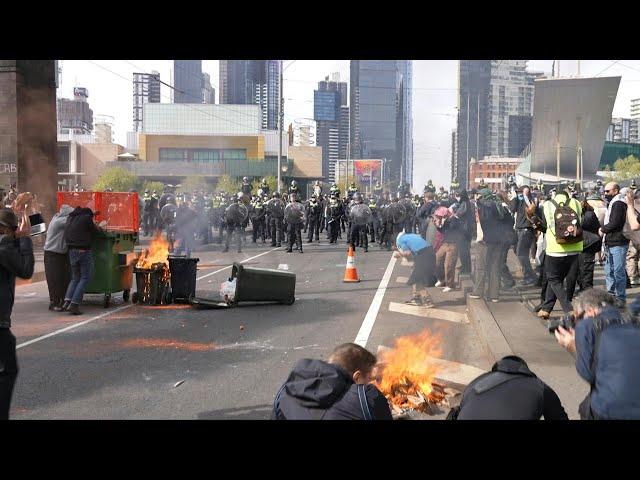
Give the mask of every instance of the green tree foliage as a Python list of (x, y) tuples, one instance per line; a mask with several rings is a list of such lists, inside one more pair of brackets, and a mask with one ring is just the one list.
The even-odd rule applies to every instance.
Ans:
[(192, 192), (195, 190), (201, 191), (200, 190), (208, 191), (211, 188), (203, 177), (195, 175), (190, 175), (192, 176), (188, 176), (181, 182), (179, 190), (183, 192)]
[[(614, 164), (613, 171), (607, 174), (607, 181), (621, 181), (636, 178), (640, 178), (640, 159), (632, 155), (630, 155), (622, 159), (617, 160)], [(610, 171), (610, 169), (605, 171)]]
[(122, 167), (113, 167), (104, 171), (93, 186), (93, 191), (104, 191), (110, 187), (115, 192), (127, 192), (136, 187), (137, 181), (137, 177)]
[(164, 183), (155, 181), (147, 181), (142, 184), (142, 185), (139, 190), (139, 192), (142, 196), (145, 190), (149, 190), (150, 194), (151, 193), (155, 190), (158, 194), (162, 194), (162, 193), (164, 189)]
[(223, 192), (235, 194), (240, 191), (241, 179), (235, 178), (228, 175), (224, 175), (219, 178), (216, 187), (216, 192), (225, 191)]

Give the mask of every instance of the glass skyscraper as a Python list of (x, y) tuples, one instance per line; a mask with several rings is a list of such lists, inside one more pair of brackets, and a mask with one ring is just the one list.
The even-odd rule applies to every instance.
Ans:
[(402, 181), (412, 184), (413, 170), (412, 113), (411, 105), (412, 71), (411, 60), (352, 60), (350, 67), (351, 97), (351, 159), (386, 159), (385, 180), (396, 185)]
[(202, 103), (202, 60), (174, 60), (174, 69), (173, 73), (174, 77), (174, 103)]

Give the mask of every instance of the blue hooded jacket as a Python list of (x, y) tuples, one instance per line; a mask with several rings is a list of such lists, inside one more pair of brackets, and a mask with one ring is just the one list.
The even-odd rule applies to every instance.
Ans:
[[(576, 368), (581, 377), (592, 385), (591, 396), (591, 408), (599, 419), (640, 419), (640, 324), (622, 316), (617, 308), (605, 307), (597, 319), (585, 318), (576, 325), (575, 333), (576, 351)], [(595, 364), (593, 359), (596, 348), (596, 328), (598, 324), (604, 324), (599, 336)], [(630, 307), (632, 314), (640, 311), (640, 304), (637, 299)]]

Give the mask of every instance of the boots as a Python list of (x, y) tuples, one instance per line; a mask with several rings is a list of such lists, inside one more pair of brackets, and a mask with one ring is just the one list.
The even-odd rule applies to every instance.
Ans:
[(71, 303), (68, 309), (68, 312), (73, 315), (82, 315), (82, 313), (79, 309), (79, 307), (77, 304), (73, 303)]

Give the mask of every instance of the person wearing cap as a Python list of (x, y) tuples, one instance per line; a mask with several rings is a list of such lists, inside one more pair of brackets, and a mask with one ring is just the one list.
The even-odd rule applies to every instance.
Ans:
[(400, 232), (396, 238), (396, 251), (393, 256), (397, 258), (403, 257), (408, 258), (413, 257), (414, 265), (408, 284), (412, 286), (413, 297), (405, 303), (412, 305), (420, 306), (433, 307), (433, 303), (427, 289), (435, 284), (435, 271), (436, 259), (434, 250), (432, 246), (428, 241), (418, 234)]
[(18, 371), (16, 352), (16, 340), (11, 331), (11, 316), (15, 295), (15, 277), (30, 279), (33, 274), (35, 261), (32, 242), (30, 236), (31, 227), (27, 213), (23, 212), (20, 222), (14, 212), (8, 209), (0, 209), (0, 420), (8, 420), (10, 404), (13, 390)]
[(623, 231), (626, 222), (627, 212), (627, 206), (625, 198), (628, 189), (622, 188), (616, 182), (610, 182), (605, 185), (605, 197), (608, 202), (607, 211), (599, 233), (603, 238), (606, 262), (605, 269), (607, 290), (616, 296), (618, 307), (624, 307), (626, 303), (626, 284), (627, 280), (626, 265), (626, 259), (630, 241), (624, 236)]

